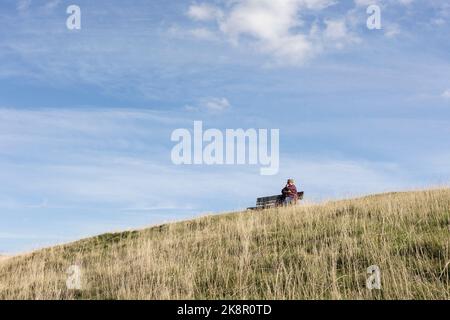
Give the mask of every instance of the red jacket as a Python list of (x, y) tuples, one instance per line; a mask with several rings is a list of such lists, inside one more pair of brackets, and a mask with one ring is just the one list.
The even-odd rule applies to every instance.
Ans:
[(282, 194), (286, 197), (290, 197), (295, 199), (296, 200), (298, 199), (298, 195), (296, 186), (293, 184), (291, 185), (287, 185), (284, 189), (283, 187)]

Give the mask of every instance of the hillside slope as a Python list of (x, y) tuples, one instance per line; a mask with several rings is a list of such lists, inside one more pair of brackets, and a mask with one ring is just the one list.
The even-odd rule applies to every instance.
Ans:
[[(140, 231), (107, 234), (9, 259), (0, 264), (0, 299), (187, 299), (254, 299), (450, 299), (450, 189), (428, 191), (387, 194), (317, 205), (205, 217), (191, 221), (164, 225)], [(82, 291), (66, 290), (67, 268), (74, 264), (81, 266)], [(372, 265), (380, 266), (382, 290), (366, 289), (367, 268)]]

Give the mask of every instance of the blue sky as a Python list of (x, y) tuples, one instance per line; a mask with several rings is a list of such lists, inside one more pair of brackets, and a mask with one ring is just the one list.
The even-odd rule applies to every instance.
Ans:
[[(256, 197), (278, 193), (287, 177), (294, 177), (311, 202), (378, 192), (447, 185), (450, 177), (450, 6), (447, 1), (393, 0), (297, 0), (133, 1), (31, 0), (4, 0), (0, 8), (0, 253), (16, 253), (108, 231), (140, 227), (212, 213), (240, 209), (253, 205)], [(174, 166), (170, 159), (172, 131), (178, 128), (192, 129), (194, 120), (202, 120), (205, 128), (255, 128), (280, 129), (280, 172), (273, 176), (261, 176), (256, 166)], [(372, 3), (381, 7), (382, 30), (369, 30), (366, 26), (367, 8)], [(66, 8), (72, 4), (79, 5), (82, 13), (81, 30), (68, 30)]]

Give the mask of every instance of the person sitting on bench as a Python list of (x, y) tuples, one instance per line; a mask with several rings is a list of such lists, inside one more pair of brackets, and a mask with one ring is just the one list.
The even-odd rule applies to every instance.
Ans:
[(283, 200), (283, 204), (286, 205), (296, 204), (298, 199), (297, 189), (296, 187), (293, 179), (288, 179), (286, 186), (282, 189)]

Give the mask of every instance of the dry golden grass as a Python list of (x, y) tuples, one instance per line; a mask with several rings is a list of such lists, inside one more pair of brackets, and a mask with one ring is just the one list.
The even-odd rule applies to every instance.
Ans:
[[(429, 191), (387, 194), (323, 204), (206, 217), (190, 221), (159, 226), (146, 230), (103, 235), (9, 259), (0, 265), (0, 299), (404, 299), (450, 299), (450, 189)], [(71, 291), (66, 288), (66, 269), (73, 264), (79, 264), (82, 268), (83, 291)], [(377, 264), (381, 270), (382, 290), (371, 290), (366, 289), (367, 267)]]

